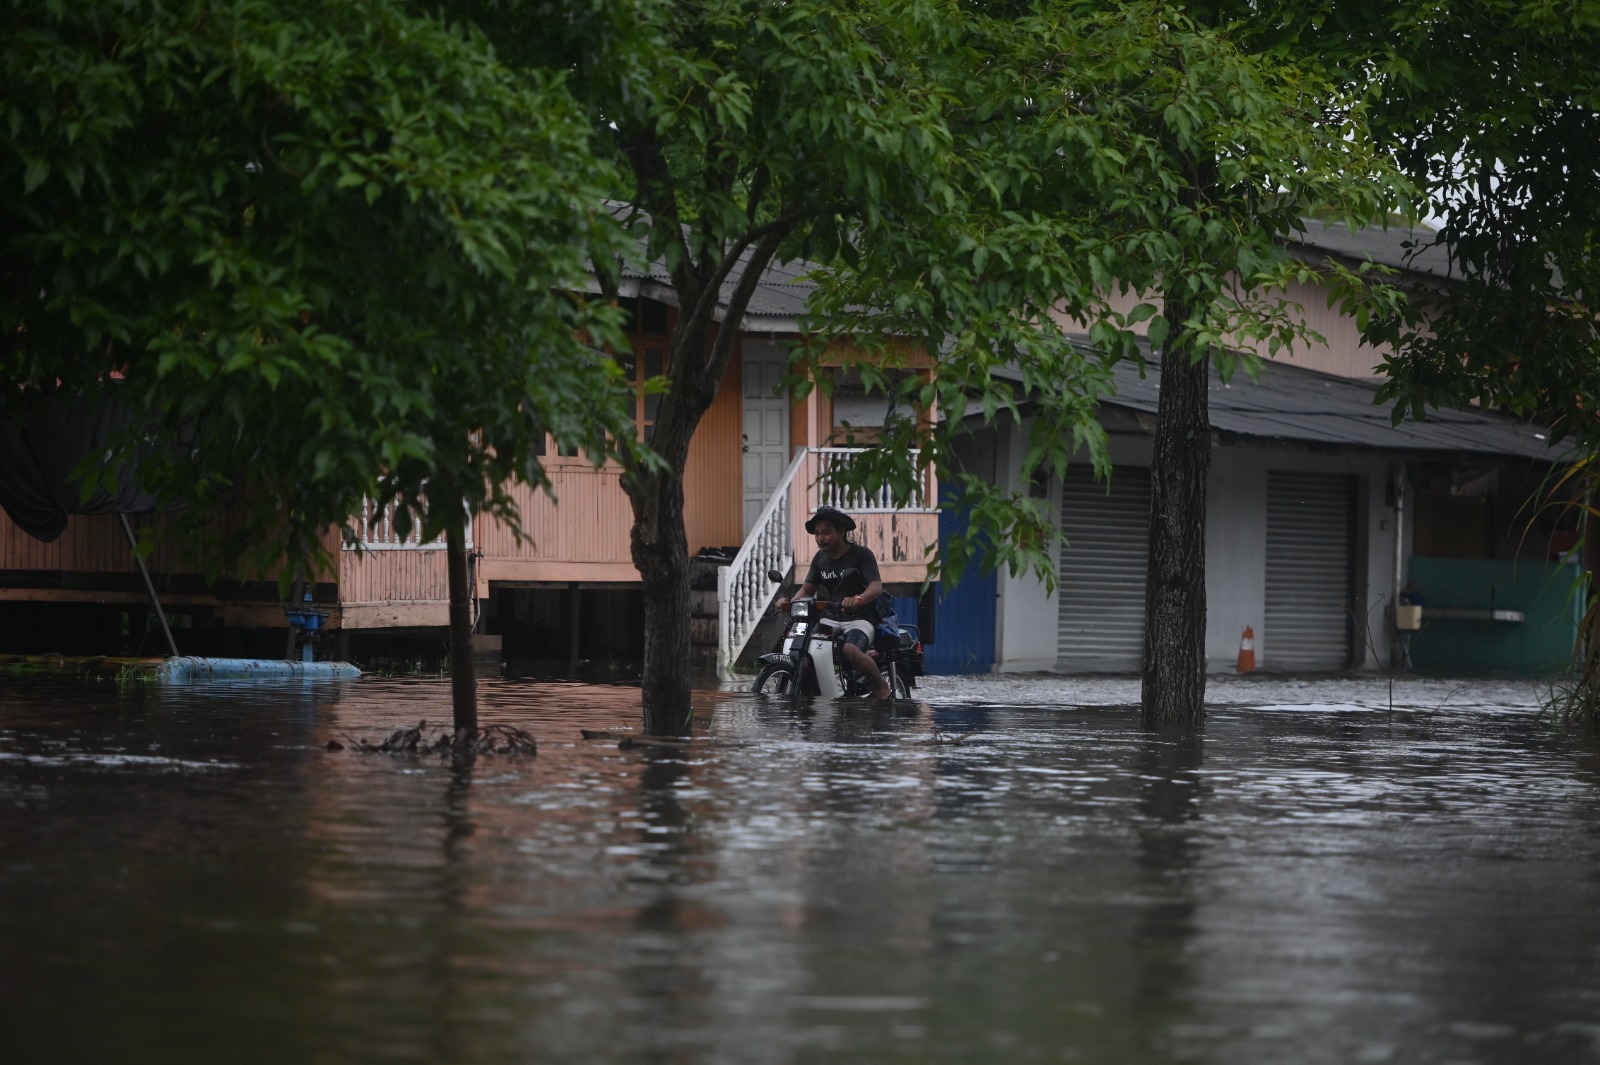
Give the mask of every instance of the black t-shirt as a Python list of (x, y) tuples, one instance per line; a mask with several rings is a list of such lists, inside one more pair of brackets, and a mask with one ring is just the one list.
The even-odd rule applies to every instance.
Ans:
[[(837, 603), (850, 596), (858, 596), (864, 593), (870, 583), (881, 579), (875, 555), (871, 550), (859, 544), (850, 544), (843, 555), (836, 560), (825, 551), (817, 551), (804, 582), (819, 590), (820, 597)], [(876, 609), (875, 604), (862, 610)]]

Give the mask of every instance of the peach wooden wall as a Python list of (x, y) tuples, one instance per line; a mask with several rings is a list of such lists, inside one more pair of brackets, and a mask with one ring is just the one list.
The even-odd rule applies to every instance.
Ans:
[[(0, 569), (59, 572), (136, 574), (137, 570), (124, 529), (117, 515), (70, 515), (65, 532), (57, 540), (47, 543), (29, 536), (6, 517), (0, 515)], [(194, 572), (198, 567), (188, 555), (183, 541), (168, 533), (175, 519), (171, 516), (143, 514), (128, 516), (136, 536), (148, 528), (156, 535), (156, 546), (145, 563), (152, 572)]]
[[(850, 539), (871, 548), (878, 561), (883, 583), (920, 583), (928, 577), (928, 547), (936, 545), (938, 536), (938, 516), (936, 512), (906, 510), (895, 512), (859, 512), (855, 514), (857, 529), (850, 535)], [(802, 580), (817, 549), (814, 538), (804, 530), (804, 519), (810, 516), (808, 512), (796, 516), (792, 542), (795, 546), (796, 580)]]
[[(486, 594), (488, 580), (555, 581), (638, 581), (628, 545), (633, 513), (620, 483), (620, 470), (612, 465), (596, 470), (581, 460), (555, 460), (548, 468), (556, 500), (523, 487), (514, 490), (531, 543), (518, 544), (506, 524), (480, 519), (475, 528), (475, 547), (484, 555), (479, 569), (479, 594)], [(684, 472), (685, 522), (689, 552), (742, 542), (742, 364), (737, 352), (691, 442)]]
[[(0, 587), (0, 598), (9, 601), (144, 604), (149, 601), (120, 520), (116, 515), (72, 515), (61, 537), (46, 544), (26, 534), (7, 517), (0, 515), (0, 569), (80, 577), (77, 583), (96, 584), (96, 577), (115, 576), (117, 588)], [(207, 591), (173, 591), (168, 578), (175, 576), (199, 577), (206, 569), (186, 540), (175, 531), (177, 515), (135, 514), (128, 517), (136, 536), (148, 530), (155, 546), (146, 559), (164, 609), (181, 611), (199, 607), (217, 611), (226, 624), (275, 627), (285, 623), (278, 601), (226, 599)], [(272, 582), (280, 576), (275, 569), (264, 573), (232, 576)], [(330, 537), (328, 547), (335, 547), (337, 541)], [(219, 535), (228, 535), (225, 523)]]
[(361, 553), (341, 551), (338, 580), (341, 604), (361, 604), (396, 600), (407, 601), (448, 600), (448, 582), (445, 551), (438, 548), (373, 550)]
[(523, 531), (529, 539), (519, 544), (506, 523), (480, 517), (474, 524), (474, 548), (483, 555), (478, 566), (478, 595), (486, 595), (489, 580), (548, 581), (638, 581), (628, 546), (633, 513), (620, 483), (621, 469), (612, 465), (597, 470), (582, 462), (547, 467), (556, 499), (521, 484), (512, 489), (521, 513)]
[(870, 548), (878, 559), (882, 580), (886, 583), (907, 583), (920, 582), (927, 578), (930, 556), (925, 553), (927, 548), (938, 543), (938, 514), (908, 511), (893, 513), (874, 513), (861, 515), (855, 538)]
[(803, 446), (824, 446), (832, 434), (834, 413), (832, 395), (824, 395), (820, 389), (814, 389), (799, 403), (794, 404), (791, 419), (790, 442), (793, 449)]
[[(487, 596), (489, 581), (572, 582), (637, 582), (629, 548), (632, 513), (615, 466), (596, 470), (580, 459), (555, 459), (548, 468), (556, 499), (523, 486), (514, 488), (530, 542), (518, 543), (504, 523), (480, 517), (473, 528), (474, 548), (482, 555), (476, 570), (476, 595)], [(353, 628), (445, 624), (448, 596), (444, 551), (436, 549), (387, 549), (361, 553), (338, 551), (337, 574), (340, 608), (331, 624)], [(737, 544), (742, 540), (742, 360), (736, 355), (692, 442), (684, 473), (688, 549)], [(72, 517), (65, 535), (48, 545), (27, 536), (11, 522), (0, 517), (0, 569), (77, 573), (137, 573), (116, 515)], [(922, 580), (922, 546), (936, 538), (936, 515), (864, 515), (861, 532), (885, 566), (897, 566), (893, 580)], [(825, 442), (832, 423), (832, 403), (817, 390), (795, 408), (793, 442), (797, 446)], [(163, 535), (147, 564), (154, 573), (196, 573), (200, 568), (177, 538)], [(51, 589), (0, 589), (0, 598), (82, 598)], [(131, 516), (136, 531), (147, 525), (163, 528), (171, 519), (160, 516)], [(170, 603), (215, 603), (214, 596), (192, 596)], [(97, 598), (120, 600), (121, 593)], [(801, 536), (802, 555), (809, 539)]]
[(418, 530), (412, 529), (409, 536), (401, 536), (393, 521), (393, 512), (378, 512), (369, 499), (364, 512), (352, 523), (365, 546), (363, 550), (339, 550), (336, 576), (339, 606), (331, 625), (360, 630), (406, 627), (422, 628), (448, 625), (449, 591), (448, 556), (442, 539), (420, 544)]
[(743, 435), (743, 402), (742, 353), (736, 349), (720, 387), (691, 441), (684, 475), (685, 519), (688, 548), (692, 555), (703, 548), (741, 544), (743, 536), (742, 457)]
[[(116, 516), (75, 516), (69, 518), (66, 530), (58, 540), (47, 543), (29, 536), (7, 518), (0, 518), (0, 569), (52, 572), (67, 571), (110, 572), (133, 572), (134, 568), (125, 537)], [(114, 530), (120, 543), (120, 552), (116, 551), (108, 534)]]
[[(30, 537), (0, 512), (0, 568), (48, 572), (138, 574), (125, 531), (117, 515), (70, 515), (63, 535), (49, 544)], [(177, 530), (178, 514), (130, 514), (127, 519), (137, 538), (149, 532), (154, 547), (144, 563), (153, 574), (199, 574), (205, 568), (187, 538)], [(267, 581), (277, 580), (279, 571), (275, 568), (259, 573), (229, 575)], [(207, 535), (228, 536), (230, 529), (225, 517), (216, 521), (217, 531)], [(325, 544), (331, 549), (338, 545), (337, 534), (331, 533)]]

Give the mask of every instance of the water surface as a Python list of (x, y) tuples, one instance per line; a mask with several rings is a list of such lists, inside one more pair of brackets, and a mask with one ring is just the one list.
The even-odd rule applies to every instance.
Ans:
[(1592, 744), (1539, 722), (1529, 686), (1375, 681), (1218, 681), (1203, 736), (1187, 743), (1141, 733), (1126, 680), (930, 679), (923, 703), (889, 709), (822, 705), (803, 712), (739, 691), (700, 693), (695, 741), (685, 750), (582, 739), (580, 729), (631, 729), (637, 718), (636, 690), (485, 680), (483, 719), (528, 729), (542, 744), (536, 759), (482, 758), (471, 764), (328, 749), (326, 744), (449, 717), (447, 680), (370, 679), (339, 685), (162, 688), (12, 677), (0, 680), (0, 1033), (6, 1062), (486, 1062), (1579, 1062), (1600, 1060), (1600, 761)]

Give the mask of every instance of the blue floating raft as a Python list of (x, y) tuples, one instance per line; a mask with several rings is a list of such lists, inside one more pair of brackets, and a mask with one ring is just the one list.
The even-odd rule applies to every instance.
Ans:
[(241, 680), (286, 681), (356, 679), (362, 672), (349, 662), (341, 662), (214, 658), (183, 656), (170, 658), (156, 668), (153, 678), (159, 682), (181, 682), (215, 680)]

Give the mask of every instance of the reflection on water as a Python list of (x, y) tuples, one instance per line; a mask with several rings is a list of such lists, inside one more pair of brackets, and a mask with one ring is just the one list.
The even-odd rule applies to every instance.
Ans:
[(1580, 738), (1550, 732), (1524, 703), (1457, 697), (1392, 707), (1317, 691), (1243, 690), (1192, 740), (1142, 733), (1126, 705), (1075, 705), (1055, 688), (948, 685), (920, 705), (804, 707), (732, 692), (699, 695), (695, 744), (684, 750), (583, 740), (579, 730), (630, 728), (638, 715), (635, 690), (485, 681), (482, 717), (529, 729), (542, 745), (537, 758), (450, 761), (327, 750), (327, 741), (449, 719), (447, 680), (370, 680), (331, 686), (149, 688), (9, 678), (0, 690), (0, 999), (6, 1061), (483, 1062), (1574, 1062), (1600, 1059), (1600, 842), (1594, 811), (1600, 756)]

